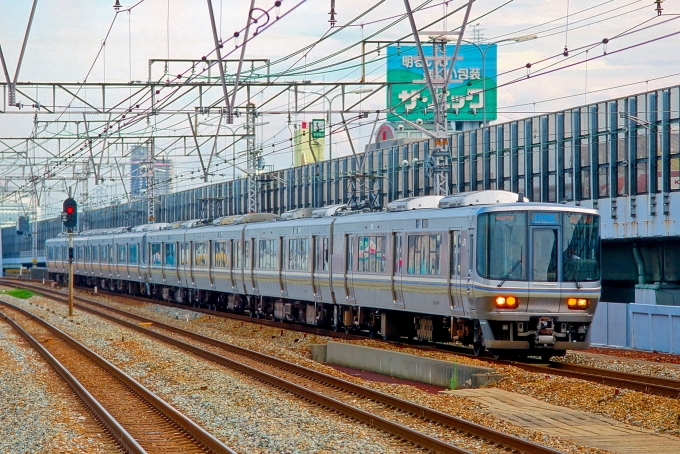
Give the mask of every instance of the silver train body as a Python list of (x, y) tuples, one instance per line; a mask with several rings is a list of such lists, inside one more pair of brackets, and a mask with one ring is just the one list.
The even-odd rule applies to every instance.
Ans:
[[(282, 218), (267, 214), (253, 214), (220, 219), (208, 226), (189, 222), (173, 227), (161, 224), (106, 231), (93, 231), (74, 235), (74, 275), (78, 284), (222, 310), (245, 311), (252, 315), (348, 330), (363, 330), (386, 337), (408, 336), (430, 341), (457, 341), (498, 352), (547, 355), (588, 348), (590, 327), (600, 294), (600, 243), (598, 212), (573, 206), (520, 202), (517, 195), (503, 191), (483, 191), (444, 197), (427, 196), (392, 202), (386, 212), (343, 213), (340, 206), (286, 213)], [(48, 271), (54, 279), (65, 283), (68, 271), (68, 238), (64, 235), (47, 241)]]

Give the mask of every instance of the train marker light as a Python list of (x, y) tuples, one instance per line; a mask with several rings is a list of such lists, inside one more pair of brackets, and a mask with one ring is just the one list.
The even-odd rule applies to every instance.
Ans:
[(510, 309), (517, 309), (519, 301), (516, 297), (512, 296), (506, 297), (500, 296), (495, 299), (495, 303), (497, 308)]
[(576, 310), (584, 310), (589, 308), (590, 302), (588, 299), (578, 298), (580, 299), (574, 298), (572, 297), (567, 300), (567, 305), (569, 309)]

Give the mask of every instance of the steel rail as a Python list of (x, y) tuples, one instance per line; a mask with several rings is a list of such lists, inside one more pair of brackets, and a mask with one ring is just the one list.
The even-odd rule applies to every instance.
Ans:
[(0, 314), (11, 327), (16, 331), (39, 353), (58, 375), (63, 379), (76, 395), (96, 421), (100, 423), (102, 426), (123, 449), (132, 454), (142, 454), (146, 452), (137, 442), (118, 422), (87, 390), (46, 348), (11, 318), (1, 311)]
[[(454, 416), (418, 405), (408, 401), (368, 388), (258, 352), (233, 345), (205, 336), (84, 298), (76, 296), (75, 299), (135, 320), (139, 322), (150, 322), (156, 327), (205, 343), (308, 378), (416, 416), (494, 443), (500, 444), (521, 452), (541, 454), (546, 453), (556, 454), (560, 451), (511, 435), (506, 434)], [(170, 337), (164, 335), (155, 331), (92, 309), (77, 303), (79, 308), (153, 337), (165, 341), (203, 357), (251, 375), (254, 370), (257, 378), (296, 394), (300, 391), (304, 393), (302, 397), (313, 400), (309, 395), (321, 396), (324, 400), (323, 405), (343, 413), (343, 408), (348, 408), (354, 418), (387, 431), (390, 426), (396, 426), (392, 422), (354, 408), (343, 403), (291, 383), (282, 386), (278, 383), (281, 379)], [(428, 437), (420, 441), (410, 438), (408, 433), (398, 433), (408, 429), (397, 425), (395, 435), (406, 438), (414, 442), (431, 449), (441, 450), (452, 445), (442, 442), (414, 431), (419, 436)], [(64, 301), (63, 295), (55, 291), (49, 290), (44, 293), (53, 293), (58, 296), (44, 295), (48, 297)], [(32, 287), (38, 293), (43, 293), (44, 289)], [(468, 452), (463, 450), (441, 452)], [(360, 417), (353, 412), (362, 412)]]
[(105, 370), (151, 405), (164, 416), (167, 420), (171, 421), (212, 452), (224, 454), (234, 454), (236, 453), (192, 420), (180, 412), (114, 365), (46, 321), (21, 308), (1, 300), (0, 305), (4, 305), (18, 311), (53, 332), (73, 348), (77, 350)]

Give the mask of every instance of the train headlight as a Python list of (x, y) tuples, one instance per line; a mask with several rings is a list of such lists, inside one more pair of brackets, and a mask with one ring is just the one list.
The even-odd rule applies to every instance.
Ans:
[(505, 309), (517, 309), (519, 301), (516, 297), (512, 296), (505, 297), (503, 296), (498, 296), (495, 301), (496, 307), (500, 309), (500, 308)]
[(574, 297), (567, 299), (567, 304), (569, 309), (578, 310), (583, 310), (588, 309), (590, 305), (590, 301), (588, 299), (580, 298), (572, 298)]

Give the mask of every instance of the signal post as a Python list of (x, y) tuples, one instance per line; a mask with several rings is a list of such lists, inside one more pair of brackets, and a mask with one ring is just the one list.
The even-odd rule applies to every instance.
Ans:
[(62, 218), (62, 222), (68, 233), (68, 260), (69, 274), (68, 295), (69, 317), (73, 316), (73, 276), (74, 278), (73, 267), (74, 254), (73, 243), (73, 229), (77, 227), (77, 202), (72, 198), (70, 197), (63, 201)]

